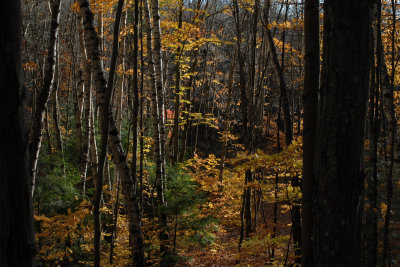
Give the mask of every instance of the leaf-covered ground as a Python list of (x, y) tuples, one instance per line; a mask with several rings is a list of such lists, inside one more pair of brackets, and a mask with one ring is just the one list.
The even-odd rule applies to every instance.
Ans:
[(277, 241), (275, 253), (276, 257), (274, 262), (271, 256), (271, 250), (273, 246), (270, 238), (265, 237), (269, 234), (273, 232), (273, 223), (274, 205), (265, 203), (264, 210), (264, 216), (258, 219), (258, 228), (255, 236), (264, 236), (261, 242), (255, 242), (251, 243), (251, 240), (243, 243), (241, 251), (238, 250), (238, 245), (240, 233), (240, 226), (231, 225), (229, 226), (220, 226), (220, 230), (216, 234), (216, 240), (212, 245), (202, 248), (194, 248), (185, 252), (184, 255), (190, 259), (183, 261), (177, 265), (181, 267), (186, 266), (200, 267), (221, 266), (283, 266), (286, 261), (286, 264), (293, 263), (293, 247), (292, 240), (289, 244), (289, 254), (287, 254), (287, 248), (288, 242), (287, 238), (290, 234), (290, 212), (287, 212), (284, 205), (278, 204), (278, 214)]

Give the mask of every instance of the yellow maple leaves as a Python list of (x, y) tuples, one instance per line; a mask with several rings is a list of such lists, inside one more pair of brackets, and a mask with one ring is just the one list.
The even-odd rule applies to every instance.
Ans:
[(64, 245), (70, 241), (80, 237), (84, 238), (92, 235), (91, 224), (85, 223), (85, 219), (90, 213), (90, 203), (84, 199), (75, 211), (67, 210), (67, 214), (61, 214), (51, 217), (47, 217), (43, 215), (35, 215), (34, 218), (36, 222), (40, 225), (41, 231), (36, 234), (36, 238), (40, 240), (41, 245), (38, 253), (41, 259), (57, 263), (67, 260), (70, 260), (74, 252), (71, 247)]
[(290, 21), (286, 21), (279, 23), (278, 23), (275, 21), (271, 23), (268, 24), (267, 27), (269, 29), (277, 28), (281, 30), (295, 30), (302, 31), (304, 26), (304, 21), (301, 19), (294, 19)]

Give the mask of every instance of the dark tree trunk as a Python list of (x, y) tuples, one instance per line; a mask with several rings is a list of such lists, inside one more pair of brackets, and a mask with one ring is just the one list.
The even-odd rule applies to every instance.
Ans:
[[(293, 138), (292, 127), (292, 123), (290, 111), (290, 107), (289, 100), (287, 92), (287, 86), (284, 78), (282, 65), (280, 65), (277, 52), (273, 38), (272, 32), (267, 28), (266, 32), (269, 49), (274, 69), (275, 74), (278, 79), (280, 90), (280, 99), (282, 102), (282, 106), (284, 118), (284, 130), (285, 134), (286, 144), (288, 147), (292, 142)], [(265, 6), (264, 13), (264, 18), (266, 23), (269, 23), (269, 17), (270, 1), (268, 0)]]
[(371, 64), (373, 67), (370, 72), (370, 83), (369, 124), (369, 128), (368, 130), (370, 143), (369, 150), (369, 163), (372, 168), (372, 172), (366, 174), (366, 183), (367, 185), (365, 195), (366, 197), (367, 207), (365, 211), (365, 224), (364, 239), (365, 255), (363, 258), (367, 267), (373, 267), (377, 265), (378, 233), (378, 226), (377, 199), (378, 193), (377, 189), (378, 183), (377, 175), (378, 165), (378, 141), (380, 133), (379, 128), (380, 123), (379, 96), (379, 79), (380, 81), (379, 67), (375, 67), (375, 59), (379, 64), (380, 60), (380, 56), (376, 54), (378, 41), (377, 39), (380, 20), (377, 19), (380, 15), (380, 3), (378, 6), (378, 1), (374, 1), (372, 11), (372, 31), (370, 43), (371, 47), (373, 47), (374, 52), (371, 56)]
[(0, 265), (5, 267), (22, 266), (30, 267), (35, 265), (35, 246), (33, 224), (33, 216), (32, 201), (30, 190), (28, 142), (27, 137), (25, 106), (25, 91), (24, 87), (21, 54), (21, 1), (1, 1), (0, 8), (2, 14), (0, 21), (2, 27), (0, 31), (0, 56), (1, 60), (0, 67), (0, 171)]
[(228, 140), (226, 135), (229, 128), (230, 112), (231, 108), (232, 96), (232, 90), (234, 79), (234, 74), (236, 63), (236, 51), (232, 56), (228, 82), (227, 86), (228, 90), (228, 96), (226, 110), (226, 118), (224, 122), (223, 131), (223, 137), (221, 151), (221, 160), (219, 168), (219, 179), (221, 194), (223, 191), (223, 175), (225, 167), (226, 157), (228, 144)]
[(372, 173), (366, 176), (367, 180), (366, 198), (369, 206), (366, 210), (365, 218), (366, 222), (364, 235), (365, 237), (365, 265), (368, 267), (373, 267), (377, 265), (377, 254), (378, 240), (377, 231), (378, 227), (377, 224), (378, 220), (377, 207), (377, 190), (378, 182), (377, 178), (378, 164), (378, 146), (379, 132), (380, 116), (378, 106), (379, 108), (379, 87), (376, 81), (378, 78), (377, 68), (372, 68), (370, 86), (371, 94), (370, 99), (371, 103), (370, 118), (370, 125), (371, 131), (369, 160), (372, 167)]
[(361, 220), (363, 216), (362, 204), (363, 200), (364, 173), (362, 161), (363, 155), (365, 118), (369, 84), (370, 58), (370, 49), (369, 45), (371, 1), (341, 0), (329, 1), (324, 2), (324, 31), (323, 64), (321, 79), (320, 100), (319, 107), (314, 168), (316, 192), (314, 202), (314, 266), (361, 266)]
[(319, 82), (320, 55), (319, 40), (319, 0), (305, 0), (305, 24), (304, 28), (305, 34), (305, 69), (303, 105), (304, 110), (303, 133), (303, 168), (302, 191), (302, 244), (301, 248), (302, 252), (302, 266), (313, 266), (313, 244), (312, 238), (313, 232), (312, 195), (314, 180), (313, 165), (314, 167), (314, 147), (316, 127), (317, 117), (318, 92)]
[[(280, 65), (277, 52), (270, 29), (267, 28), (266, 33), (270, 52), (274, 70), (279, 82), (280, 92), (280, 100), (282, 104), (283, 113), (284, 117), (284, 128), (286, 144), (287, 148), (292, 142), (293, 138), (292, 121), (292, 117), (290, 111), (290, 107), (289, 100), (288, 91), (283, 71), (284, 65), (284, 48), (282, 54), (282, 62)], [(296, 263), (299, 263), (301, 240), (301, 224), (300, 219), (301, 215), (298, 206), (293, 206), (291, 211), (292, 229), (294, 246), (296, 259)], [(292, 185), (299, 185), (298, 177), (292, 177), (291, 180)], [(269, 21), (268, 12), (268, 6), (267, 4), (264, 14), (266, 23)], [(285, 17), (286, 20), (287, 13)]]
[[(250, 131), (249, 114), (249, 108), (251, 104), (248, 98), (246, 87), (245, 67), (244, 56), (241, 47), (242, 37), (240, 21), (240, 12), (239, 5), (237, 0), (235, 0), (233, 4), (234, 4), (234, 8), (235, 28), (236, 32), (238, 60), (239, 66), (239, 71), (240, 97), (241, 103), (240, 107), (242, 115), (242, 125), (243, 137), (246, 148), (250, 154), (252, 150), (251, 144), (252, 140)], [(250, 169), (245, 172), (245, 187), (243, 197), (243, 214), (244, 222), (246, 229), (246, 233), (245, 237), (248, 238), (253, 229), (252, 228), (251, 198), (251, 188), (247, 187), (247, 184), (252, 182), (252, 173)], [(239, 243), (239, 248), (240, 248), (242, 240), (242, 234)], [(242, 223), (241, 228), (245, 227)]]
[[(382, 266), (391, 266), (390, 244), (389, 227), (390, 222), (393, 196), (393, 181), (394, 163), (396, 159), (395, 155), (396, 147), (396, 138), (397, 140), (396, 132), (397, 132), (396, 128), (397, 122), (395, 116), (394, 90), (395, 68), (395, 43), (396, 21), (396, 4), (394, 0), (391, 0), (392, 15), (391, 46), (391, 76), (389, 88), (383, 87), (383, 103), (389, 142), (389, 166), (388, 175), (386, 181), (386, 202), (387, 206), (384, 218), (384, 226)], [(389, 78), (386, 72), (382, 73), (382, 76), (389, 80)], [(382, 55), (383, 53), (383, 45), (381, 45), (382, 49)], [(381, 37), (379, 41), (382, 41)], [(382, 65), (384, 64), (384, 59)]]
[(138, 125), (139, 103), (139, 94), (138, 71), (138, 53), (139, 49), (138, 44), (138, 32), (139, 10), (139, 0), (135, 0), (134, 7), (133, 42), (133, 49), (131, 61), (133, 64), (133, 97), (132, 126), (133, 136), (132, 157), (132, 161), (131, 165), (132, 173), (132, 177), (136, 188), (137, 183), (136, 179), (137, 165), (137, 156), (138, 134)]

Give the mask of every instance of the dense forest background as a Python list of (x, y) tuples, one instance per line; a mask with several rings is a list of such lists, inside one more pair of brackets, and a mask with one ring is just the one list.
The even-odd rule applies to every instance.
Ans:
[(385, 266), (400, 265), (399, 142), (397, 119), (400, 115), (399, 72), (399, 5), (396, 0), (169, 0), (25, 0), (0, 4), (2, 14), (0, 80), (0, 152), (0, 266)]

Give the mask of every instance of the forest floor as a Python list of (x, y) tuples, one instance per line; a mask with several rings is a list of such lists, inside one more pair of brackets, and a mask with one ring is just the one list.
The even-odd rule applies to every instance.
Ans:
[(191, 257), (191, 259), (184, 263), (182, 263), (178, 266), (208, 267), (213, 266), (234, 266), (239, 263), (238, 241), (239, 233), (240, 229), (236, 227), (229, 227), (231, 228), (221, 229), (217, 234), (215, 243), (209, 246), (202, 249), (196, 249), (187, 252), (187, 256)]
[[(229, 225), (229, 226), (220, 225), (220, 229), (216, 234), (216, 240), (212, 245), (199, 249), (198, 247), (185, 252), (185, 256), (189, 258), (186, 262), (182, 262), (177, 265), (180, 267), (186, 266), (191, 267), (213, 267), (236, 266), (283, 266), (285, 261), (289, 266), (293, 261), (293, 245), (291, 241), (289, 244), (289, 253), (287, 253), (287, 240), (282, 241), (281, 246), (277, 246), (275, 253), (277, 257), (275, 262), (271, 261), (271, 250), (267, 243), (267, 238), (262, 242), (255, 245), (259, 246), (255, 251), (253, 246), (251, 249), (244, 248), (239, 252), (238, 247), (240, 232), (240, 226)], [(273, 204), (266, 204), (264, 207), (264, 216), (258, 218), (258, 226), (257, 235), (264, 233), (272, 233), (273, 225)], [(290, 226), (291, 221), (290, 216), (290, 212), (285, 212), (284, 205), (278, 205), (278, 217), (277, 238), (291, 235)], [(265, 227), (265, 222), (267, 222), (268, 227)], [(251, 251), (256, 253), (249, 253)]]

